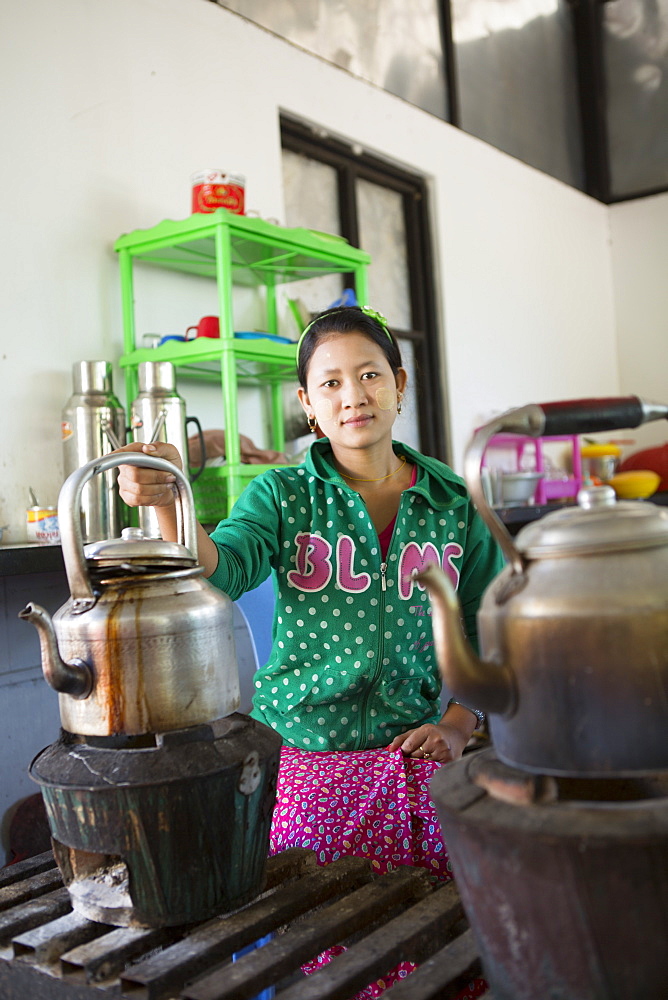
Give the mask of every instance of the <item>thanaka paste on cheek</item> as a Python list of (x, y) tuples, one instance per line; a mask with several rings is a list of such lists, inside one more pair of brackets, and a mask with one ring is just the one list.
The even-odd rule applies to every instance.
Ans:
[(318, 423), (322, 423), (331, 420), (333, 415), (333, 409), (331, 401), (328, 399), (324, 399), (317, 401), (314, 408)]
[(386, 387), (381, 387), (376, 390), (376, 398), (378, 406), (381, 410), (389, 410), (393, 409), (396, 403), (396, 394), (394, 390)]

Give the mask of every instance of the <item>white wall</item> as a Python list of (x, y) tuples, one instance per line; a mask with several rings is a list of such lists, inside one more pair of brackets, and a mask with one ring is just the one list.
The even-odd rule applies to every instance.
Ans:
[[(0, 454), (0, 523), (10, 523), (9, 540), (21, 539), (28, 484), (44, 502), (55, 502), (62, 479), (60, 411), (71, 390), (70, 367), (78, 359), (117, 359), (122, 351), (117, 264), (111, 247), (119, 234), (189, 214), (190, 173), (204, 166), (217, 166), (247, 175), (247, 205), (266, 217), (282, 217), (279, 110), (290, 112), (426, 175), (431, 185), (437, 273), (455, 468), (461, 468), (462, 449), (473, 426), (495, 411), (532, 400), (615, 393), (619, 388), (609, 236), (609, 209), (394, 97), (296, 48), (205, 0), (33, 0), (28, 4), (4, 4), (2, 79), (2, 135), (5, 154), (0, 164), (0, 189), (4, 201), (0, 264), (4, 280), (0, 392), (4, 430)], [(147, 281), (146, 326), (179, 332), (210, 309), (203, 299), (181, 298), (174, 278), (158, 274)]]
[[(612, 206), (610, 210), (614, 293), (618, 350), (622, 392), (639, 395), (655, 401), (668, 402), (668, 193)], [(630, 436), (636, 443), (628, 452), (668, 441), (668, 430), (663, 420), (636, 430)]]

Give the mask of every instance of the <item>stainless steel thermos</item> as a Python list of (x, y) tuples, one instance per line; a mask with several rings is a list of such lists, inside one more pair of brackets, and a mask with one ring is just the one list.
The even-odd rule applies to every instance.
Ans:
[[(137, 373), (139, 391), (131, 406), (131, 427), (134, 440), (144, 442), (158, 441), (167, 442), (175, 446), (181, 455), (186, 473), (188, 468), (187, 424), (193, 422), (201, 438), (202, 432), (197, 417), (186, 417), (186, 403), (176, 390), (176, 375), (174, 365), (170, 362), (140, 362)], [(139, 507), (138, 511), (139, 525), (147, 537), (160, 538), (157, 517), (152, 507)], [(201, 469), (189, 476), (191, 481), (197, 478)], [(204, 461), (205, 450), (202, 442), (202, 465)]]
[[(126, 442), (126, 429), (125, 412), (112, 390), (112, 365), (105, 361), (82, 361), (74, 364), (72, 369), (73, 393), (63, 408), (61, 419), (65, 478), (91, 460), (109, 453)], [(116, 484), (118, 469), (114, 468), (88, 482), (83, 491), (81, 512), (83, 536), (85, 543), (120, 536), (126, 521), (125, 505), (121, 503)]]

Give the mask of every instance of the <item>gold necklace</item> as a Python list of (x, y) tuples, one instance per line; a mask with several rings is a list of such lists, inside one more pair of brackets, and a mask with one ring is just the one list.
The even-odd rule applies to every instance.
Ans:
[(342, 477), (346, 478), (352, 481), (369, 482), (375, 482), (382, 481), (395, 475), (402, 469), (406, 462), (406, 456), (400, 456), (400, 461), (401, 463), (398, 468), (385, 476), (374, 479), (369, 479), (353, 477), (341, 472)]

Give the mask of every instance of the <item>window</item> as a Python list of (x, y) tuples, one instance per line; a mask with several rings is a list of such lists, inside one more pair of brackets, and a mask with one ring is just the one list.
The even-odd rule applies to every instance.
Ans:
[(668, 0), (410, 0), (308, 0), (212, 0), (302, 48), (456, 126), (543, 171), (607, 203), (668, 190), (668, 130), (666, 126), (668, 79)]
[(529, 164), (578, 188), (585, 186), (577, 95), (577, 82), (573, 25), (569, 4), (560, 0), (451, 0), (453, 45), (458, 101), (458, 124), (466, 131)]
[(663, 0), (616, 0), (603, 6), (603, 59), (607, 97), (606, 117), (612, 200), (665, 189), (668, 185), (668, 4)]
[[(337, 140), (317, 135), (307, 126), (287, 118), (282, 120), (282, 132), (286, 223), (340, 235), (370, 253), (372, 261), (369, 271), (370, 304), (384, 315), (399, 339), (403, 360), (409, 375), (409, 387), (395, 435), (406, 443), (447, 462), (448, 454), (441, 379), (443, 367), (435, 315), (432, 258), (429, 238), (427, 189), (422, 177), (408, 173)], [(311, 280), (300, 292), (308, 311), (317, 312), (340, 298), (345, 284), (350, 285), (352, 280), (328, 276)]]
[(280, 35), (301, 48), (442, 118), (447, 118), (447, 86), (441, 40), (439, 0), (363, 0), (281, 0), (219, 0), (221, 5)]

